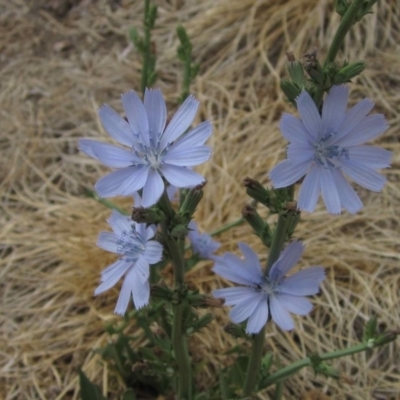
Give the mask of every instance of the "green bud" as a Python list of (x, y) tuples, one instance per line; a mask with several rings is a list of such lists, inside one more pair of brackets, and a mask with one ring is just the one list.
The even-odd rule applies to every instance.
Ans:
[(224, 327), (224, 331), (228, 333), (235, 338), (248, 338), (248, 336), (245, 331), (243, 327), (239, 325), (231, 323), (229, 323)]
[(375, 340), (375, 344), (376, 346), (380, 346), (385, 345), (395, 340), (400, 334), (400, 330), (396, 330), (398, 331), (389, 331), (383, 334), (378, 336)]
[(374, 339), (376, 335), (377, 323), (377, 318), (374, 316), (372, 316), (366, 324), (363, 336), (363, 340), (364, 342), (368, 342), (372, 339)]
[(138, 52), (143, 53), (144, 51), (144, 45), (143, 40), (140, 36), (135, 28), (131, 28), (129, 32), (129, 35), (132, 42), (135, 46), (138, 51)]
[(248, 224), (252, 227), (255, 232), (257, 236), (259, 236), (264, 244), (268, 246), (271, 244), (272, 233), (269, 225), (265, 222), (263, 220), (255, 209), (247, 204), (242, 210), (242, 215)]
[(301, 89), (304, 88), (306, 81), (302, 64), (298, 61), (290, 61), (288, 65), (288, 72), (294, 84)]
[(195, 322), (192, 324), (193, 331), (198, 331), (202, 329), (202, 328), (206, 326), (214, 319), (214, 315), (210, 313), (207, 314), (200, 318)]
[(348, 0), (335, 0), (335, 11), (340, 15), (343, 17), (347, 11), (347, 8), (348, 10), (350, 4), (349, 4)]
[(187, 225), (185, 224), (179, 224), (175, 226), (174, 226), (170, 232), (170, 234), (173, 238), (178, 239), (184, 239), (186, 236), (188, 232)]
[(267, 207), (269, 207), (271, 196), (270, 190), (266, 188), (260, 183), (259, 182), (248, 177), (246, 177), (243, 181), (243, 185), (246, 189), (246, 193), (255, 200), (260, 203), (266, 206)]
[(338, 70), (335, 74), (333, 78), (333, 83), (334, 85), (338, 85), (343, 83), (347, 83), (349, 81), (353, 78), (359, 75), (365, 68), (365, 63), (363, 62), (353, 62), (355, 63), (350, 63), (344, 66)]
[(164, 213), (160, 210), (156, 208), (145, 208), (139, 207), (137, 208), (133, 207), (132, 213), (131, 217), (133, 221), (140, 223), (156, 224), (164, 220), (166, 218), (165, 217)]
[(180, 41), (182, 46), (186, 51), (187, 48), (190, 52), (192, 48), (192, 45), (185, 29), (182, 25), (178, 25), (177, 30), (176, 28), (177, 35)]
[(338, 370), (334, 368), (323, 362), (318, 354), (314, 354), (309, 357), (311, 362), (311, 366), (313, 369), (316, 375), (321, 374), (327, 377), (331, 377), (335, 379), (339, 379), (340, 378), (340, 374)]
[(266, 374), (267, 374), (269, 370), (272, 365), (273, 359), (273, 354), (270, 352), (269, 352), (263, 357), (262, 361), (262, 365), (263, 373)]
[(287, 79), (281, 79), (280, 85), (281, 89), (289, 100), (292, 102), (295, 102), (295, 99), (299, 96), (301, 92), (301, 88), (294, 84), (294, 83)]
[(173, 296), (173, 291), (163, 284), (159, 284), (161, 285), (151, 285), (151, 295), (154, 297), (160, 298), (170, 301)]
[(355, 21), (356, 22), (360, 21), (365, 15), (372, 13), (372, 10), (371, 12), (373, 5), (378, 1), (376, 0), (365, 0), (363, 3), (356, 16)]
[(156, 17), (157, 19), (157, 7), (156, 5), (152, 5), (150, 8), (149, 13), (149, 18), (148, 23), (149, 21), (149, 27), (150, 29), (154, 28)]
[(203, 191), (204, 183), (203, 185), (199, 185), (192, 189), (187, 193), (183, 202), (180, 208), (179, 213), (183, 221), (189, 223), (197, 207), (203, 196)]

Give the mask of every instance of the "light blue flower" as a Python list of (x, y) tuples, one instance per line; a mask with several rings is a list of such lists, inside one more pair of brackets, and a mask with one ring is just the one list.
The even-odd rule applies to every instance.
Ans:
[(244, 260), (230, 253), (226, 253), (221, 257), (216, 257), (216, 263), (213, 271), (224, 278), (245, 286), (219, 289), (212, 292), (215, 297), (225, 299), (225, 304), (233, 307), (230, 312), (231, 319), (236, 323), (240, 323), (248, 319), (246, 330), (248, 334), (258, 333), (266, 323), (269, 317), (283, 330), (291, 330), (295, 327), (289, 312), (299, 315), (306, 315), (312, 310), (312, 303), (303, 296), (318, 294), (320, 284), (325, 278), (324, 268), (318, 266), (310, 267), (295, 273), (288, 277), (284, 277), (286, 273), (291, 270), (301, 257), (304, 247), (301, 242), (292, 242), (282, 251), (280, 257), (272, 266), (267, 277), (264, 277), (257, 254), (246, 244), (239, 243), (239, 247), (244, 256)]
[(375, 171), (389, 166), (392, 154), (390, 151), (361, 144), (377, 137), (389, 127), (382, 114), (367, 115), (375, 104), (368, 99), (364, 99), (347, 111), (348, 93), (348, 88), (342, 85), (332, 87), (324, 102), (321, 116), (311, 96), (304, 90), (296, 100), (301, 120), (289, 114), (284, 114), (279, 125), (283, 135), (290, 143), (287, 149), (287, 159), (273, 168), (269, 175), (275, 188), (287, 187), (306, 175), (301, 187), (298, 200), (298, 209), (310, 212), (314, 210), (321, 192), (328, 212), (334, 214), (339, 214), (343, 208), (354, 214), (361, 209), (363, 205), (359, 197), (345, 177), (346, 175), (364, 188), (374, 191), (381, 191), (386, 181), (385, 177)]
[(160, 90), (145, 89), (144, 104), (135, 92), (131, 91), (122, 95), (122, 101), (128, 122), (107, 105), (103, 106), (99, 111), (101, 121), (105, 129), (111, 137), (121, 144), (130, 147), (127, 149), (89, 139), (80, 139), (79, 148), (88, 155), (117, 170), (101, 178), (95, 185), (96, 190), (101, 197), (128, 196), (142, 189), (142, 207), (148, 207), (156, 203), (162, 194), (165, 186), (163, 178), (170, 184), (179, 188), (187, 188), (196, 186), (204, 182), (204, 178), (190, 168), (209, 160), (211, 153), (210, 147), (203, 145), (212, 132), (210, 121), (205, 121), (186, 134), (185, 132), (193, 122), (199, 103), (192, 95), (187, 98), (167, 125), (167, 114), (165, 102)]
[(154, 237), (156, 229), (154, 225), (148, 226), (131, 221), (129, 217), (125, 216), (114, 210), (108, 220), (113, 232), (101, 232), (97, 242), (98, 246), (107, 251), (115, 253), (121, 256), (116, 262), (112, 264), (102, 271), (101, 276), (101, 283), (95, 291), (95, 295), (102, 293), (112, 287), (125, 275), (116, 307), (114, 312), (121, 315), (125, 313), (128, 306), (129, 300), (132, 294), (134, 304), (137, 309), (141, 308), (149, 303), (150, 287), (148, 280), (150, 272), (149, 265), (154, 264), (160, 261), (162, 257), (162, 245), (158, 242), (150, 239)]
[(213, 253), (220, 247), (220, 243), (214, 241), (210, 235), (206, 233), (201, 233), (198, 231), (197, 224), (193, 221), (191, 221), (188, 226), (189, 230), (188, 237), (192, 245), (193, 253), (198, 254), (202, 258), (209, 259), (213, 258)]

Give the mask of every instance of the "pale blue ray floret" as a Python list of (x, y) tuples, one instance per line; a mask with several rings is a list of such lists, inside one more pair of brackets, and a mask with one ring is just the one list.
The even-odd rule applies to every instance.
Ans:
[(150, 294), (149, 275), (150, 273), (149, 266), (160, 261), (162, 257), (162, 245), (154, 240), (150, 240), (154, 237), (156, 230), (156, 226), (152, 225), (148, 226), (131, 221), (129, 217), (125, 216), (114, 210), (108, 220), (113, 232), (101, 232), (97, 241), (97, 245), (105, 250), (118, 254), (120, 258), (101, 272), (101, 283), (95, 291), (95, 295), (102, 293), (112, 287), (125, 275), (116, 307), (114, 312), (121, 315), (125, 313), (128, 306), (131, 295), (135, 306), (138, 309), (148, 304)]
[(246, 330), (247, 334), (257, 334), (267, 322), (270, 317), (282, 330), (293, 330), (294, 324), (290, 312), (299, 315), (306, 315), (312, 310), (312, 303), (304, 296), (313, 295), (319, 292), (319, 286), (325, 277), (324, 269), (317, 265), (297, 272), (285, 278), (285, 276), (295, 265), (299, 260), (305, 247), (301, 242), (295, 241), (289, 244), (281, 253), (280, 257), (272, 266), (267, 276), (264, 276), (257, 254), (246, 244), (239, 243), (239, 247), (245, 257), (242, 259), (231, 253), (226, 253), (220, 257), (215, 257), (215, 264), (213, 271), (224, 278), (243, 286), (218, 289), (213, 291), (214, 297), (225, 299), (225, 305), (234, 306), (229, 313), (233, 322), (238, 323), (248, 320)]
[(194, 253), (199, 255), (201, 258), (208, 259), (212, 259), (216, 250), (220, 247), (220, 243), (216, 242), (209, 234), (205, 233), (201, 233), (198, 231), (197, 224), (193, 221), (191, 221), (188, 226), (189, 229), (188, 238), (190, 240), (192, 248)]
[(287, 149), (287, 159), (282, 162), (272, 169), (269, 175), (275, 188), (280, 188), (290, 186), (306, 175), (300, 190), (298, 200), (298, 208), (311, 213), (315, 209), (320, 192), (321, 193), (328, 212), (334, 214), (340, 214), (342, 207), (351, 213), (355, 213), (361, 209), (363, 205), (359, 197), (345, 177), (347, 176), (363, 187), (373, 191), (381, 191), (386, 181), (385, 177), (376, 172), (377, 169), (389, 167), (392, 153), (384, 149), (362, 144), (373, 139), (384, 132), (388, 127), (385, 117), (381, 114), (366, 115), (372, 110), (374, 103), (368, 99), (364, 99), (347, 111), (348, 93), (348, 88), (343, 85), (332, 87), (325, 99), (321, 116), (309, 93), (304, 90), (296, 100), (300, 119), (288, 114), (284, 114), (280, 123), (280, 128), (283, 135), (290, 143)]
[(148, 207), (156, 203), (161, 196), (165, 188), (164, 179), (171, 185), (180, 188), (188, 188), (196, 186), (204, 182), (204, 178), (190, 168), (209, 160), (212, 150), (204, 144), (213, 131), (209, 121), (205, 121), (189, 132), (185, 133), (194, 120), (198, 107), (199, 102), (192, 96), (188, 97), (181, 106), (168, 124), (166, 106), (160, 90), (146, 89), (143, 103), (134, 91), (127, 92), (122, 97), (122, 101), (126, 115), (127, 121), (106, 104), (98, 111), (101, 121), (105, 129), (111, 137), (121, 144), (130, 147), (127, 149), (85, 138), (79, 141), (79, 148), (88, 155), (117, 170), (101, 178), (95, 185), (96, 190), (101, 197), (129, 196), (142, 189), (142, 207)]

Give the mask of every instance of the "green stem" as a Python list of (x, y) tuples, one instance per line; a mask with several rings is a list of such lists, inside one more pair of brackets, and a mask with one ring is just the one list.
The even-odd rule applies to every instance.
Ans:
[(343, 17), (329, 49), (324, 65), (325, 68), (329, 63), (334, 62), (336, 56), (344, 40), (346, 35), (350, 29), (353, 25), (355, 17), (356, 17), (359, 10), (365, 1), (366, 0), (353, 0), (347, 11)]
[(150, 9), (150, 0), (145, 0), (144, 21), (144, 41), (143, 58), (143, 62), (141, 82), (141, 86), (142, 94), (144, 95), (147, 86), (149, 71), (149, 66), (151, 47), (151, 42), (150, 44), (151, 36), (150, 17), (149, 13)]
[(259, 373), (262, 358), (263, 354), (263, 349), (265, 334), (265, 325), (258, 334), (252, 336), (252, 347), (248, 365), (247, 367), (246, 376), (243, 392), (243, 396), (249, 396), (253, 393), (255, 386)]
[[(295, 373), (304, 367), (312, 365), (312, 360), (308, 357), (301, 360), (297, 361), (286, 367), (281, 369), (274, 373), (268, 376), (268, 377), (263, 383), (263, 387), (266, 387), (281, 381), (287, 378)], [(325, 361), (346, 356), (354, 354), (365, 351), (372, 348), (370, 343), (363, 343), (348, 348), (335, 351), (319, 355), (319, 358), (321, 361)]]
[[(192, 400), (192, 381), (191, 362), (188, 350), (187, 340), (183, 330), (184, 315), (186, 302), (180, 298), (177, 304), (173, 304), (172, 342), (179, 373), (178, 386), (178, 400)], [(171, 221), (175, 212), (172, 207), (165, 190), (159, 202), (160, 207), (167, 217), (161, 224), (161, 228), (165, 245), (173, 264), (174, 272), (174, 289), (183, 294), (185, 287), (184, 277), (185, 273), (185, 261), (183, 255), (183, 240), (172, 237), (169, 233), (168, 225)]]
[(290, 215), (285, 212), (281, 212), (279, 215), (277, 225), (274, 233), (269, 252), (266, 266), (264, 275), (267, 276), (271, 267), (275, 263), (278, 258), (284, 243), (286, 239), (287, 233), (287, 229), (289, 225), (290, 219)]
[(96, 200), (96, 201), (110, 209), (116, 210), (117, 211), (124, 215), (129, 215), (128, 213), (116, 205), (112, 202), (103, 198), (99, 197), (97, 193), (93, 190), (89, 189), (85, 189), (85, 191), (88, 197), (90, 197)]
[(244, 222), (244, 219), (242, 218), (238, 218), (237, 220), (230, 222), (215, 230), (210, 233), (210, 236), (215, 236), (220, 234), (230, 229), (240, 225)]

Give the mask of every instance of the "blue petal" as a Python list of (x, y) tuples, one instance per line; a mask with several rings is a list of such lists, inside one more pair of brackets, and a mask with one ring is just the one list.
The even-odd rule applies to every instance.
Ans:
[(322, 114), (323, 134), (324, 136), (333, 132), (337, 132), (344, 119), (346, 111), (348, 99), (348, 88), (343, 85), (338, 86), (333, 86), (330, 90), (324, 101), (323, 105)]
[(125, 112), (131, 128), (134, 133), (139, 136), (141, 140), (147, 145), (149, 145), (149, 130), (148, 119), (146, 111), (144, 106), (141, 100), (135, 91), (130, 91), (122, 95), (122, 101)]
[(110, 226), (117, 235), (121, 235), (124, 231), (127, 231), (131, 230), (132, 222), (128, 216), (122, 214), (115, 210), (113, 210), (110, 217), (107, 220)]
[(212, 292), (213, 296), (217, 298), (221, 298), (225, 299), (225, 305), (229, 306), (234, 305), (243, 301), (247, 301), (249, 297), (254, 293), (254, 289), (247, 287), (231, 287), (229, 288), (217, 289)]
[(319, 167), (314, 164), (306, 176), (301, 186), (298, 198), (298, 208), (305, 211), (309, 212), (313, 212), (316, 206), (321, 188), (320, 177), (320, 171), (322, 167)]
[(136, 261), (133, 268), (135, 269), (135, 276), (139, 279), (142, 284), (146, 282), (149, 278), (150, 272), (149, 264), (143, 255), (140, 255)]
[(102, 283), (95, 289), (94, 295), (100, 294), (108, 290), (116, 284), (121, 278), (125, 274), (126, 270), (130, 267), (130, 264), (125, 262), (121, 260), (117, 260), (116, 262), (107, 267), (107, 271), (103, 271), (102, 276)]
[(160, 144), (161, 144), (161, 149), (164, 149), (168, 143), (171, 143), (185, 132), (189, 127), (192, 123), (194, 119), (198, 109), (199, 101), (192, 96), (188, 96), (184, 102), (180, 107), (167, 126), (162, 136)]
[(104, 105), (98, 112), (101, 121), (104, 128), (110, 136), (120, 143), (127, 146), (131, 147), (135, 141), (133, 133), (128, 123), (115, 111), (110, 107), (108, 105)]
[(320, 179), (322, 196), (326, 207), (328, 212), (332, 214), (341, 214), (341, 204), (339, 194), (333, 177), (330, 168), (320, 168)]
[(155, 169), (150, 169), (145, 185), (143, 187), (142, 197), (142, 201), (141, 206), (146, 208), (151, 206), (155, 204), (160, 198), (164, 190), (164, 183), (158, 171), (154, 170)]
[(305, 297), (288, 295), (289, 294), (280, 294), (276, 296), (281, 305), (288, 311), (295, 314), (300, 315), (307, 315), (311, 311), (313, 307), (311, 302), (307, 299)]
[(356, 162), (360, 164), (364, 164), (370, 168), (375, 169), (379, 169), (389, 167), (390, 165), (393, 154), (392, 152), (384, 149), (372, 146), (362, 145), (347, 148), (348, 154), (349, 159)]
[(309, 267), (283, 279), (278, 288), (276, 289), (278, 293), (283, 293), (292, 295), (297, 296), (302, 296), (313, 295), (319, 292), (319, 286), (321, 282), (325, 279), (325, 270), (321, 267)]
[(119, 240), (119, 236), (112, 232), (100, 232), (97, 242), (97, 246), (107, 251), (112, 252), (118, 254)]
[(346, 114), (338, 130), (336, 135), (332, 137), (332, 140), (331, 144), (336, 144), (345, 136), (361, 123), (367, 114), (371, 111), (375, 104), (369, 99), (364, 99), (351, 108)]
[(337, 169), (332, 169), (332, 173), (338, 193), (340, 200), (341, 206), (345, 209), (350, 213), (353, 214), (359, 211), (363, 206), (363, 205), (359, 197), (350, 184), (344, 177), (341, 171)]
[(210, 159), (211, 153), (211, 149), (207, 146), (197, 146), (190, 148), (175, 148), (171, 147), (163, 158), (163, 161), (169, 164), (177, 166), (190, 167), (198, 165)]
[(371, 140), (382, 134), (388, 127), (385, 117), (381, 114), (374, 114), (366, 117), (346, 135), (339, 140), (335, 140), (335, 143), (339, 144), (340, 146), (347, 147), (361, 144)]
[(263, 327), (267, 322), (269, 314), (268, 302), (264, 298), (258, 305), (254, 311), (250, 316), (246, 328), (246, 333), (251, 334), (255, 334), (261, 331)]
[(141, 189), (142, 189), (147, 179), (149, 171), (149, 167), (141, 166), (136, 166), (132, 167), (128, 167), (111, 173), (103, 177), (96, 183), (95, 188), (100, 197), (128, 196)]
[(248, 297), (244, 300), (236, 304), (231, 310), (229, 315), (233, 322), (239, 323), (250, 317), (250, 316), (255, 310), (260, 302), (265, 301), (263, 293), (258, 292), (249, 292)]
[(244, 260), (246, 268), (252, 275), (254, 279), (258, 279), (258, 277), (262, 275), (262, 270), (258, 256), (256, 252), (250, 247), (244, 243), (240, 242), (238, 244), (239, 249), (240, 249), (244, 256), (245, 260)]
[(150, 296), (150, 286), (148, 281), (147, 281), (143, 283), (139, 279), (134, 276), (132, 279), (132, 291), (133, 301), (136, 309), (139, 309), (147, 305), (148, 305)]
[(261, 281), (262, 277), (262, 273), (255, 273), (252, 269), (248, 269), (244, 261), (234, 255), (230, 253), (226, 253), (221, 257), (217, 257), (214, 268), (212, 269), (214, 273), (218, 274), (224, 278), (236, 283), (253, 286), (257, 286)]
[(314, 141), (318, 140), (320, 138), (322, 131), (322, 122), (321, 117), (315, 104), (313, 100), (307, 91), (303, 91), (296, 100), (298, 110), (300, 114), (301, 120), (308, 132), (310, 134)]
[(284, 113), (281, 118), (279, 126), (283, 136), (285, 137), (285, 139), (291, 143), (302, 145), (307, 144), (309, 141), (313, 142), (314, 140), (313, 136), (309, 134), (307, 130), (303, 124), (299, 119), (294, 116), (290, 114)]
[(270, 299), (270, 304), (269, 302), (270, 308), (271, 316), (274, 322), (283, 330), (290, 330), (294, 329), (294, 325), (293, 320), (288, 311), (285, 309), (276, 296), (271, 296)]
[(310, 145), (306, 143), (300, 145), (296, 143), (293, 143), (287, 146), (287, 158), (294, 164), (300, 164), (305, 162), (309, 162), (311, 164), (315, 156), (315, 151)]
[(127, 273), (122, 284), (120, 292), (116, 306), (113, 312), (120, 315), (124, 315), (127, 309), (131, 295), (132, 291), (132, 281), (135, 277), (134, 270), (134, 268), (130, 268)]
[(122, 168), (127, 167), (133, 164), (138, 162), (143, 164), (143, 161), (135, 156), (131, 152), (113, 145), (99, 142), (94, 140), (86, 139), (80, 139), (79, 142), (79, 149), (84, 152), (88, 155), (100, 161), (109, 167), (114, 168)]
[(269, 273), (269, 276), (272, 282), (277, 282), (281, 280), (286, 274), (289, 271), (297, 264), (304, 250), (304, 245), (298, 241), (294, 241), (289, 243), (286, 247), (281, 253), (278, 259), (272, 266)]
[(160, 261), (161, 261), (162, 257), (163, 247), (159, 242), (155, 241), (148, 241), (146, 244), (145, 248), (144, 257), (150, 265), (155, 264)]
[(276, 166), (270, 171), (269, 176), (272, 181), (274, 188), (280, 188), (287, 187), (293, 184), (306, 174), (312, 162), (308, 161), (301, 163), (297, 163), (290, 160), (284, 160)]
[(351, 160), (341, 159), (342, 168), (343, 172), (351, 178), (357, 183), (361, 186), (372, 191), (378, 192), (382, 190), (386, 182), (386, 178), (364, 164), (361, 164)]
[(149, 130), (153, 140), (153, 143), (156, 143), (158, 138), (159, 138), (164, 130), (166, 122), (167, 116), (167, 112), (165, 102), (162, 94), (159, 89), (146, 89), (144, 99), (144, 107), (145, 107), (148, 119)]
[(204, 121), (196, 127), (186, 134), (177, 139), (172, 145), (169, 149), (184, 149), (189, 148), (195, 146), (199, 146), (203, 145), (212, 133), (212, 124), (208, 121)]
[(197, 173), (187, 168), (183, 167), (176, 166), (169, 164), (163, 164), (161, 167), (161, 171), (166, 180), (172, 185), (181, 188), (187, 188), (194, 187), (201, 184), (205, 181), (204, 177)]

